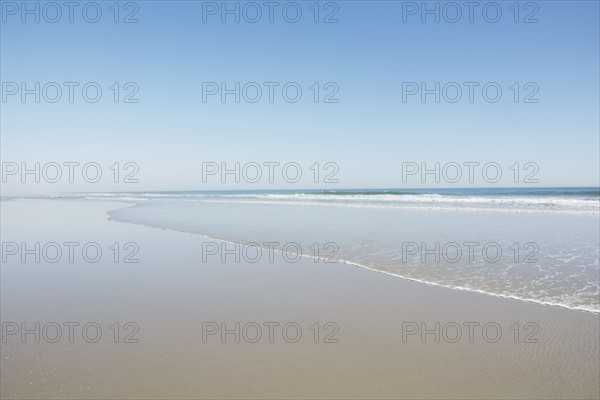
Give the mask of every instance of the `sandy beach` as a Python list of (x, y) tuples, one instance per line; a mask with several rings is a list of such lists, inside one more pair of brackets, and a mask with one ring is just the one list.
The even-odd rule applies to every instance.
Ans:
[[(130, 205), (112, 202), (53, 200), (2, 201), (2, 242), (25, 244), (79, 241), (72, 263), (65, 256), (53, 263), (13, 255), (2, 261), (1, 306), (3, 333), (0, 394), (2, 398), (186, 398), (460, 398), (481, 399), (504, 398), (537, 399), (599, 398), (599, 315), (417, 283), (344, 264), (327, 264), (304, 258), (297, 262), (236, 262), (202, 261), (202, 236), (109, 221), (107, 211)], [(93, 241), (102, 249), (103, 256), (95, 263), (81, 257), (80, 248)], [(37, 321), (41, 325), (39, 343), (34, 334), (6, 333), (15, 326), (33, 329)], [(102, 328), (102, 338), (95, 341), (94, 327), (83, 336), (80, 328), (91, 321)], [(62, 337), (52, 344), (54, 323), (62, 327)], [(77, 322), (71, 343), (64, 324)], [(116, 242), (121, 250), (117, 256), (111, 248)], [(123, 263), (126, 255), (140, 262)]]
[(51, 400), (343, 399), (600, 400), (600, 1), (426, 1), (364, 0), (248, 1), (230, 0), (20, 1), (0, 0), (0, 399)]

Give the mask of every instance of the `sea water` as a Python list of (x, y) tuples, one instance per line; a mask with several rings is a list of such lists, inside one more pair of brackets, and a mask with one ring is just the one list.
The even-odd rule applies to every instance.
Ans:
[[(547, 189), (489, 189), (281, 191), (173, 192), (88, 193), (56, 196), (87, 199), (111, 199), (130, 202), (135, 205), (110, 212), (112, 220), (199, 234), (215, 239), (290, 253), (287, 262), (293, 262), (298, 254), (312, 258), (326, 269), (331, 262), (344, 263), (430, 284), (594, 312), (599, 312), (600, 267), (599, 260), (600, 226), (600, 191), (596, 188), (551, 188)], [(208, 255), (214, 256), (214, 245)]]

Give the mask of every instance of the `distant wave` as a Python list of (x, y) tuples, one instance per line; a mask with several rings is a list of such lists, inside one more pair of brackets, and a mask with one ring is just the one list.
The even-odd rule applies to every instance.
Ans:
[(45, 198), (58, 198), (125, 201), (130, 202), (153, 200), (154, 201), (174, 201), (232, 202), (254, 204), (272, 204), (308, 206), (334, 206), (364, 208), (383, 208), (416, 209), (444, 211), (480, 211), (554, 213), (600, 215), (600, 191), (595, 188), (553, 188), (549, 189), (450, 189), (428, 190), (328, 190), (295, 192), (291, 191), (221, 192), (166, 192), (88, 193), (56, 194), (45, 196)]
[(389, 195), (400, 196), (430, 194), (437, 194), (449, 196), (457, 196), (473, 194), (482, 195), (496, 196), (500, 195), (505, 196), (554, 196), (577, 197), (586, 196), (594, 198), (600, 198), (600, 188), (548, 188), (546, 189), (439, 189), (435, 190), (431, 189), (415, 190), (388, 189), (382, 190), (324, 190), (312, 192), (307, 192), (307, 194), (317, 194), (342, 196), (363, 195), (367, 196), (380, 195)]

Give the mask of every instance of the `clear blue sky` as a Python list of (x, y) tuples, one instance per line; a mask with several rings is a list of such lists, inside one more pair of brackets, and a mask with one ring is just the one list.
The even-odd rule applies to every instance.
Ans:
[[(137, 1), (136, 23), (113, 23), (112, 1), (100, 2), (103, 15), (97, 24), (84, 21), (80, 7), (74, 11), (74, 23), (69, 23), (66, 7), (58, 23), (21, 19), (21, 9), (14, 13), (13, 2), (2, 1), (1, 48), (1, 82), (41, 82), (99, 82), (104, 94), (98, 103), (86, 103), (76, 88), (74, 103), (68, 103), (66, 87), (59, 103), (34, 102), (31, 94), (23, 104), (18, 94), (1, 103), (2, 162), (95, 161), (107, 168), (113, 161), (135, 161), (140, 167), (138, 185), (91, 184), (23, 185), (13, 180), (4, 186), (2, 194), (22, 192), (121, 190), (264, 189), (299, 188), (284, 184), (242, 185), (202, 184), (201, 162), (295, 161), (306, 169), (314, 162), (337, 162), (339, 185), (301, 185), (307, 187), (365, 188), (421, 186), (401, 183), (401, 162), (495, 161), (506, 169), (515, 162), (535, 162), (540, 166), (538, 186), (597, 186), (599, 181), (599, 1), (539, 1), (536, 8), (521, 1), (517, 24), (511, 2), (498, 2), (503, 13), (498, 23), (486, 22), (479, 5), (471, 23), (465, 7), (459, 23), (436, 22), (431, 14), (423, 24), (420, 15), (406, 15), (412, 5), (398, 1), (338, 1), (335, 24), (321, 21), (336, 9), (321, 1), (319, 23), (314, 23), (313, 1), (299, 1), (303, 14), (298, 23), (287, 22), (282, 15), (283, 1), (275, 8), (274, 22), (269, 24), (266, 6), (261, 21), (235, 23), (230, 15), (224, 24), (218, 15), (202, 15), (213, 6), (193, 1)], [(280, 85), (271, 104), (265, 87), (259, 103), (221, 101), (217, 95), (202, 101), (202, 82), (261, 82), (298, 82), (304, 94), (296, 104), (282, 100)], [(466, 86), (461, 101), (435, 103), (431, 94), (423, 104), (418, 95), (402, 100), (403, 82), (441, 82), (497, 82), (504, 92), (499, 102), (487, 103), (476, 88), (474, 103), (468, 102)], [(112, 102), (112, 82), (135, 82), (139, 87), (136, 104)], [(313, 102), (312, 83), (336, 83), (338, 103)], [(513, 102), (513, 82), (537, 84), (536, 103)], [(122, 2), (119, 19), (136, 10)], [(522, 23), (532, 12), (538, 23)], [(53, 18), (55, 12), (48, 8), (46, 17)], [(521, 97), (532, 91), (521, 88)]]

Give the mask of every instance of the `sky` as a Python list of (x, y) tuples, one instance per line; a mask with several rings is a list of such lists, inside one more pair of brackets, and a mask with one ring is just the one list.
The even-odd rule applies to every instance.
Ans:
[[(152, 1), (80, 1), (71, 9), (62, 2), (1, 2), (0, 71), (2, 84), (1, 123), (2, 195), (109, 191), (346, 188), (512, 187), (599, 186), (599, 1), (471, 2), (336, 1), (250, 2)], [(481, 170), (487, 163), (502, 174), (497, 181)], [(478, 163), (472, 180), (468, 179), (466, 163)], [(421, 175), (422, 170), (438, 166), (439, 174)], [(22, 174), (24, 169), (35, 169), (39, 162), (39, 173)], [(235, 169), (238, 162), (240, 176), (221, 172)], [(458, 164), (462, 178), (455, 179)]]

